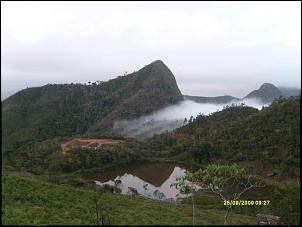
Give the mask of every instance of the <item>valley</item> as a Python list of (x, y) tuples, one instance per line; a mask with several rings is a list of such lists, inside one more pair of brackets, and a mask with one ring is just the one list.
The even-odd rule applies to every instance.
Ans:
[[(140, 194), (149, 193), (150, 197), (171, 174), (174, 168), (173, 164), (193, 166), (199, 169), (204, 169), (211, 164), (230, 166), (236, 163), (256, 179), (266, 184), (265, 193), (257, 192), (257, 196), (269, 197), (271, 205), (267, 207), (234, 207), (234, 224), (257, 224), (256, 213), (267, 213), (282, 217), (283, 224), (300, 224), (300, 218), (300, 163), (300, 95), (290, 96), (291, 92), (286, 89), (286, 96), (274, 85), (265, 82), (260, 88), (249, 93), (246, 97), (257, 100), (258, 107), (245, 104), (247, 100), (229, 96), (212, 98), (199, 96), (186, 96), (182, 94), (170, 69), (162, 61), (157, 60), (137, 71), (105, 82), (88, 85), (80, 84), (52, 84), (22, 90), (2, 102), (2, 205), (4, 224), (14, 225), (65, 224), (95, 224), (95, 205), (111, 217), (111, 224), (124, 225), (155, 225), (191, 224), (192, 201), (190, 197), (173, 206), (163, 201), (120, 194), (114, 184), (110, 185), (109, 190), (101, 191), (94, 182), (95, 178), (90, 178), (85, 176), (103, 175), (129, 168), (126, 175), (135, 174), (141, 177), (139, 181), (123, 182), (128, 187), (135, 188), (135, 183), (139, 184)], [(225, 208), (217, 196), (196, 195), (196, 223), (202, 225), (222, 225)], [(149, 192), (143, 188), (145, 184), (153, 185)], [(140, 165), (145, 166), (138, 171), (133, 169)], [(183, 111), (194, 107), (196, 112)], [(148, 209), (144, 208), (143, 204), (148, 204)]]

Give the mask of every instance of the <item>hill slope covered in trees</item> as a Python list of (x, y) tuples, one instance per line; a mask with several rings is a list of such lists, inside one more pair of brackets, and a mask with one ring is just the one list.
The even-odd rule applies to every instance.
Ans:
[(113, 125), (113, 121), (117, 119), (132, 119), (142, 115), (147, 114), (183, 100), (182, 95), (177, 85), (175, 78), (169, 68), (161, 61), (157, 60), (136, 72), (101, 83), (92, 83), (92, 85), (74, 84), (49, 84), (42, 87), (27, 88), (10, 97), (2, 102), (2, 135), (3, 147), (13, 147), (17, 148), (26, 143), (36, 141), (41, 141), (52, 138), (66, 136), (71, 136), (88, 132), (98, 131), (101, 135), (107, 133)]
[(300, 179), (300, 96), (295, 96), (288, 99), (281, 99), (274, 101), (269, 107), (263, 107), (261, 111), (252, 107), (245, 106), (244, 104), (227, 106), (222, 110), (207, 116), (200, 114), (186, 125), (177, 129), (172, 133), (165, 133), (153, 137), (144, 141), (146, 149), (160, 150), (168, 156), (174, 156), (181, 160), (189, 160), (198, 164), (217, 163), (241, 163), (251, 171), (264, 177), (271, 176), (281, 179)]

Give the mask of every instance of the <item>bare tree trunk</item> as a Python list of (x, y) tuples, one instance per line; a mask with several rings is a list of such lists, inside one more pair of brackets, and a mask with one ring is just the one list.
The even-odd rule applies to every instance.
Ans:
[(227, 225), (227, 221), (228, 209), (227, 210), (224, 220), (225, 218), (224, 223), (225, 227)]
[(195, 215), (194, 208), (194, 199), (192, 194), (192, 198), (193, 210), (193, 227), (194, 225), (194, 219), (195, 221), (194, 213)]
[(96, 212), (97, 222), (97, 226), (99, 226), (99, 219), (98, 212), (99, 214), (98, 209), (98, 205), (96, 200)]
[(227, 211), (225, 216), (225, 220), (224, 224), (227, 225), (227, 220), (230, 207), (228, 205)]
[(230, 211), (230, 223), (232, 226), (232, 206), (231, 204)]

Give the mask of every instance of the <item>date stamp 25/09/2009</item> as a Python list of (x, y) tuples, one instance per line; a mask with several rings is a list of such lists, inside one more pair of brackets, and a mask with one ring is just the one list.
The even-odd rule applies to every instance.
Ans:
[(250, 205), (248, 206), (252, 205), (261, 206), (266, 206), (270, 204), (270, 200), (224, 200), (223, 203), (223, 205), (229, 206), (234, 205), (238, 206), (243, 205), (243, 206)]

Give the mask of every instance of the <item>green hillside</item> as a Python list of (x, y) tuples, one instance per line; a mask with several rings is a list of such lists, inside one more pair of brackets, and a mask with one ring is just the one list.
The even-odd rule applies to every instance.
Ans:
[[(33, 142), (24, 144), (18, 148), (2, 149), (2, 155), (3, 163), (14, 168), (39, 174), (56, 171), (70, 172), (77, 171), (97, 171), (150, 161), (157, 159), (165, 159), (203, 165), (209, 163), (240, 163), (247, 169), (264, 177), (272, 177), (278, 179), (300, 179), (300, 96), (279, 100), (260, 110), (242, 105), (235, 105), (229, 106), (208, 116), (201, 115), (189, 120), (188, 124), (169, 133), (163, 133), (141, 141), (129, 138), (123, 143), (112, 145), (104, 145), (93, 149), (76, 147), (63, 156), (61, 144), (71, 139), (71, 137), (64, 137)], [(100, 134), (87, 133), (81, 135), (87, 138), (101, 138)], [(124, 139), (124, 138), (111, 136), (111, 138)]]
[(102, 134), (109, 133), (115, 119), (131, 119), (142, 115), (147, 114), (183, 100), (182, 94), (178, 88), (176, 81), (172, 73), (162, 61), (155, 61), (136, 72), (107, 81), (109, 82), (93, 83), (91, 85), (73, 84), (49, 84), (42, 87), (38, 87), (25, 89), (8, 98), (2, 102), (2, 135), (3, 147), (10, 147), (17, 148), (26, 143), (58, 137), (69, 136), (96, 131)]
[(159, 135), (144, 141), (145, 148), (149, 150), (161, 150), (162, 154), (169, 156), (174, 156), (179, 160), (185, 160), (199, 164), (206, 164), (210, 162), (219, 163), (240, 163), (253, 172), (265, 177), (271, 175), (275, 178), (284, 179), (300, 179), (300, 96), (295, 96), (288, 99), (281, 99), (274, 102), (269, 106), (264, 108), (260, 111), (252, 107), (245, 106), (244, 104), (228, 106), (221, 111), (218, 111), (208, 116), (203, 115), (199, 115), (191, 120), (188, 124), (175, 130), (174, 133), (167, 133)]

